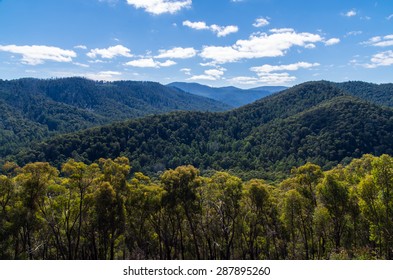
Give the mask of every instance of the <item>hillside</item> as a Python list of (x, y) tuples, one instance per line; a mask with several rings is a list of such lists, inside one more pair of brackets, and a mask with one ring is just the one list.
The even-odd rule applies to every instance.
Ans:
[(60, 136), (38, 145), (31, 150), (22, 151), (14, 158), (22, 164), (36, 160), (47, 161), (58, 165), (70, 157), (91, 163), (101, 157), (115, 158), (121, 155), (126, 156), (130, 159), (134, 171), (152, 173), (185, 164), (191, 164), (203, 170), (216, 169), (230, 170), (246, 178), (250, 176), (274, 179), (281, 176), (295, 166), (311, 161), (326, 167), (369, 153), (378, 155), (384, 153), (393, 154), (393, 111), (347, 95), (330, 82), (309, 82), (289, 89), (233, 111), (218, 113), (181, 112), (149, 117), (87, 130), (81, 132)]
[(65, 78), (48, 80), (30, 79), (23, 79), (7, 81), (0, 81), (0, 156), (7, 154), (14, 150), (17, 146), (27, 144), (33, 140), (39, 140), (58, 133), (73, 132), (90, 127), (147, 115), (179, 110), (200, 111), (223, 111), (231, 107), (213, 100), (189, 94), (177, 89), (172, 89), (153, 82), (135, 82), (131, 81), (107, 82), (98, 82), (81, 78)]
[(368, 100), (376, 104), (384, 106), (393, 107), (393, 83), (383, 84), (376, 84), (359, 81), (351, 81), (349, 82), (339, 83), (335, 85), (353, 95), (363, 99)]
[(173, 88), (177, 88), (190, 93), (201, 96), (213, 99), (224, 103), (234, 107), (239, 107), (253, 102), (259, 99), (267, 96), (271, 94), (285, 89), (285, 87), (261, 87), (247, 90), (234, 87), (233, 86), (216, 88), (203, 85), (196, 83), (192, 83), (177, 82), (166, 85)]

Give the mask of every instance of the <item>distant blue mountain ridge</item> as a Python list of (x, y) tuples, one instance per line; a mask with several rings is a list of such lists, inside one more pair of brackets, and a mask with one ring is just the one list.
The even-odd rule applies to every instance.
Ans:
[(287, 89), (287, 87), (281, 86), (264, 86), (248, 89), (241, 89), (233, 86), (223, 87), (216, 88), (196, 83), (175, 82), (166, 85), (170, 87), (174, 87), (193, 94), (213, 99), (234, 107), (239, 107), (253, 102), (257, 100), (277, 92)]

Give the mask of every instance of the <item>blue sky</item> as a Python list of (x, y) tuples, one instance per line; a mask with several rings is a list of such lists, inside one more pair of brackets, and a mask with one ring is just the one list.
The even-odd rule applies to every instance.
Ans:
[(165, 84), (176, 81), (195, 82), (216, 86), (226, 86), (230, 85), (247, 88), (265, 85), (292, 85), (311, 80), (328, 80), (335, 81), (360, 80), (378, 83), (392, 82), (393, 66), (393, 1), (309, 0), (102, 0), (0, 0), (0, 79), (11, 79), (26, 77), (48, 78), (57, 77), (80, 76), (98, 80), (151, 80)]

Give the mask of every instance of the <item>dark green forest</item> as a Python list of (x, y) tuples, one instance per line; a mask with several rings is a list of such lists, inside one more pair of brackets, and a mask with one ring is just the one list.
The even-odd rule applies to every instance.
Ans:
[(129, 159), (135, 172), (142, 172), (152, 176), (167, 169), (189, 164), (207, 172), (211, 170), (230, 171), (244, 179), (258, 178), (272, 180), (285, 178), (293, 166), (299, 166), (309, 162), (316, 163), (325, 169), (329, 169), (340, 163), (347, 164), (354, 158), (358, 158), (367, 153), (376, 155), (393, 154), (393, 110), (353, 96), (329, 82), (309, 82), (286, 90), (237, 109), (221, 113), (179, 112), (144, 118), (59, 136), (20, 151), (17, 155), (9, 158), (23, 165), (29, 162), (40, 161), (47, 161), (58, 167), (69, 158), (91, 164), (100, 158), (113, 158), (124, 156)]
[(63, 164), (60, 170), (46, 163), (38, 162), (19, 167), (15, 163), (7, 162), (3, 167), (5, 174), (0, 176), (0, 259), (393, 259), (393, 157), (386, 155), (379, 156), (365, 155), (361, 158), (353, 160), (346, 166), (339, 165), (328, 171), (322, 171), (320, 166), (309, 163), (292, 169), (290, 177), (274, 185), (260, 179), (243, 180), (226, 172), (216, 172), (208, 176), (201, 176), (198, 169), (190, 165), (164, 171), (156, 181), (139, 172), (130, 175), (131, 167), (127, 158), (101, 159), (92, 164), (77, 162), (72, 159)]

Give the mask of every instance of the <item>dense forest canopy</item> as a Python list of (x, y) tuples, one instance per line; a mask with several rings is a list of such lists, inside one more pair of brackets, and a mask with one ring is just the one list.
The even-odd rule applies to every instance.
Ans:
[(365, 155), (361, 158), (353, 160), (346, 166), (339, 165), (325, 172), (317, 165), (308, 163), (292, 170), (290, 177), (273, 185), (259, 179), (243, 180), (226, 172), (216, 172), (208, 176), (202, 176), (197, 168), (190, 165), (164, 171), (158, 180), (154, 180), (139, 172), (130, 175), (131, 167), (127, 158), (100, 159), (95, 163), (87, 164), (70, 159), (58, 169), (45, 162), (30, 163), (22, 167), (8, 161), (3, 167), (5, 174), (0, 176), (0, 259), (393, 259), (393, 157), (386, 155), (379, 156)]
[(94, 162), (101, 157), (115, 158), (121, 156), (129, 158), (135, 171), (152, 175), (177, 166), (191, 164), (205, 172), (211, 170), (228, 170), (243, 178), (259, 178), (274, 180), (286, 177), (291, 168), (311, 161), (327, 169), (339, 163), (346, 163), (367, 153), (378, 155), (385, 153), (393, 155), (393, 110), (387, 107), (382, 107), (349, 94), (331, 82), (310, 82), (296, 86), (277, 94), (272, 95), (237, 109), (221, 113), (179, 112), (133, 120), (60, 136), (20, 151), (16, 156), (9, 158), (21, 164), (36, 161), (48, 161), (58, 167), (69, 158), (88, 163)]

